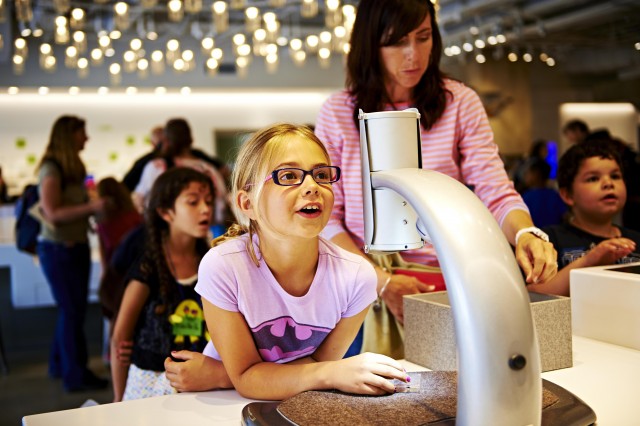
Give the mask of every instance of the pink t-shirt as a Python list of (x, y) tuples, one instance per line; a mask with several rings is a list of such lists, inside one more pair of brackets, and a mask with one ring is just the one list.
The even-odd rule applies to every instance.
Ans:
[[(483, 105), (475, 92), (461, 83), (446, 78), (445, 87), (451, 92), (443, 115), (428, 131), (421, 127), (421, 148), (423, 168), (443, 173), (471, 187), (500, 224), (509, 212), (515, 209), (529, 211), (509, 179), (499, 155)], [(322, 234), (327, 240), (346, 230), (359, 247), (363, 246), (364, 232), (363, 203), (359, 131), (352, 118), (355, 101), (345, 90), (332, 95), (323, 105), (317, 119), (315, 132), (327, 148), (333, 165), (341, 167), (342, 179), (332, 185), (335, 197), (331, 219)], [(403, 252), (403, 257), (408, 260), (433, 265), (437, 264), (434, 247), (428, 246), (422, 249)], [(408, 104), (398, 104), (397, 108), (401, 110), (412, 106)], [(376, 111), (363, 111), (367, 113)]]
[[(241, 313), (245, 319), (261, 356), (264, 361), (283, 363), (311, 355), (319, 346), (342, 318), (354, 316), (364, 310), (375, 300), (377, 279), (373, 266), (362, 257), (346, 251), (323, 239), (319, 238), (319, 255), (317, 271), (309, 290), (304, 296), (296, 297), (284, 291), (262, 258), (258, 268), (252, 261), (246, 248), (247, 234), (212, 248), (200, 262), (196, 291), (207, 301), (224, 310)], [(210, 341), (203, 353), (219, 360), (220, 356)], [(254, 237), (254, 249), (260, 259), (256, 236)]]

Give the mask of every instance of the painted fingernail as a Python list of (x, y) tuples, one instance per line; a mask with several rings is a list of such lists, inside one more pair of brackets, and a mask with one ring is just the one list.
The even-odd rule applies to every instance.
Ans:
[(411, 382), (411, 377), (409, 376), (406, 377), (406, 382)]

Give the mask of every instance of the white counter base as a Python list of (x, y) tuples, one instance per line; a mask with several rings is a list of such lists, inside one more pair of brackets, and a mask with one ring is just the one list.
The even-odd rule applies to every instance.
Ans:
[[(597, 426), (625, 426), (640, 425), (640, 351), (617, 346), (573, 335), (573, 345), (574, 367), (543, 373), (542, 377), (565, 388), (580, 398), (594, 410), (598, 419)], [(182, 424), (191, 426), (232, 425), (240, 425), (242, 408), (251, 401), (241, 397), (234, 390), (179, 394), (111, 404), (27, 416), (23, 418), (23, 426), (119, 425), (123, 424), (136, 425), (144, 424), (176, 426)], [(416, 371), (425, 369), (404, 361), (408, 371)]]

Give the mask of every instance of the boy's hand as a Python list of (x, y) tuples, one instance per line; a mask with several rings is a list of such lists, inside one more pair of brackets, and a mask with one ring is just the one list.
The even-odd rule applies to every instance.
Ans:
[(601, 242), (592, 249), (585, 255), (587, 266), (598, 266), (614, 264), (618, 260), (628, 255), (634, 251), (636, 247), (635, 241), (625, 238), (613, 238)]

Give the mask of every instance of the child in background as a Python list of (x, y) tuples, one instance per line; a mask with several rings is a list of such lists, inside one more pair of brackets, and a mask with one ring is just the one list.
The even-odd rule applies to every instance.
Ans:
[[(207, 238), (212, 219), (213, 187), (209, 177), (192, 169), (176, 167), (159, 176), (152, 189), (148, 208), (146, 212), (147, 240), (144, 253), (136, 264), (129, 271), (129, 279), (115, 324), (111, 345), (111, 367), (115, 401), (148, 397), (177, 392), (170, 385), (164, 374), (164, 359), (174, 350), (182, 349), (201, 352), (206, 343), (204, 318), (201, 310), (200, 297), (194, 290), (199, 262), (208, 248)], [(123, 357), (121, 353), (132, 340), (132, 349), (129, 366), (127, 357)]]
[(125, 235), (142, 222), (142, 216), (138, 213), (133, 204), (130, 193), (124, 185), (112, 177), (108, 177), (99, 181), (97, 188), (97, 196), (108, 200), (102, 213), (96, 217), (96, 231), (99, 243), (102, 271), (99, 293), (103, 314), (105, 318), (105, 328), (103, 358), (106, 362), (110, 362), (110, 337), (116, 311), (114, 307), (116, 303), (115, 299), (120, 299), (123, 290), (122, 280), (117, 279), (109, 273), (109, 263), (114, 252)]
[(554, 278), (543, 284), (532, 284), (528, 287), (530, 291), (568, 296), (570, 291), (569, 280), (571, 270), (577, 268), (640, 261), (640, 255), (633, 252), (640, 243), (640, 233), (614, 224), (613, 219), (623, 209), (626, 199), (626, 189), (621, 169), (619, 156), (610, 141), (601, 140), (597, 141), (587, 141), (571, 147), (560, 159), (558, 174), (558, 180), (560, 195), (571, 210), (570, 223), (544, 228), (558, 253), (559, 272)]
[(285, 399), (306, 390), (332, 389), (361, 394), (383, 394), (395, 391), (390, 379), (409, 380), (400, 363), (386, 356), (368, 353), (342, 359), (376, 296), (376, 275), (371, 265), (363, 258), (348, 252), (318, 236), (330, 217), (334, 198), (331, 184), (340, 178), (340, 169), (330, 166), (327, 150), (308, 127), (282, 124), (259, 131), (241, 148), (232, 177), (233, 208), (239, 223), (232, 226), (227, 233), (214, 241), (214, 247), (202, 259), (196, 291), (201, 294), (205, 315), (212, 339), (204, 353), (222, 361), (231, 381), (238, 392), (246, 398), (273, 400)]
[(536, 159), (530, 162), (524, 174), (524, 178), (526, 189), (522, 195), (523, 200), (529, 209), (533, 221), (536, 226), (541, 228), (562, 223), (565, 215), (567, 211), (567, 207), (556, 189), (549, 187), (549, 178), (551, 170), (551, 166), (543, 159)]
[(97, 188), (98, 195), (109, 200), (103, 213), (97, 217), (96, 228), (100, 243), (101, 259), (103, 270), (109, 262), (115, 249), (118, 245), (123, 237), (132, 229), (142, 222), (142, 216), (137, 211), (131, 199), (131, 195), (126, 186), (112, 177), (108, 177), (99, 181)]

